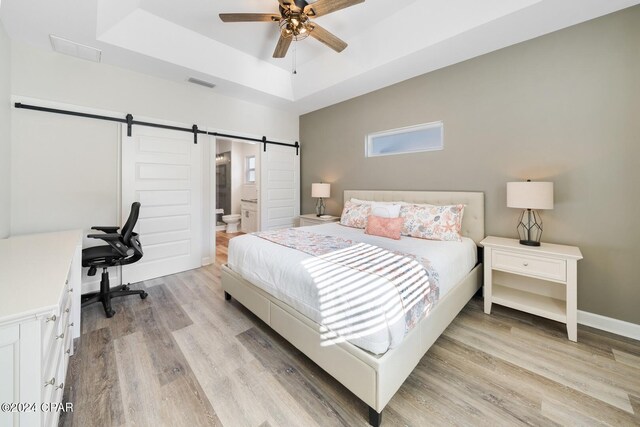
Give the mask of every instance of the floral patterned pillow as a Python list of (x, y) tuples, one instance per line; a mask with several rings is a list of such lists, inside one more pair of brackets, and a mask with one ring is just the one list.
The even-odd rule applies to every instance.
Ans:
[(455, 241), (462, 241), (460, 233), (462, 225), (462, 221), (464, 210), (464, 204), (457, 205), (435, 206), (427, 206), (409, 205), (401, 207), (400, 217), (404, 219), (404, 226), (402, 230), (402, 234), (408, 236), (432, 240)]
[(346, 201), (344, 206), (340, 221), (340, 224), (350, 227), (364, 229), (367, 224), (367, 219), (370, 214), (371, 210), (371, 206), (367, 204), (357, 204), (350, 201)]
[(399, 240), (401, 237), (401, 231), (403, 227), (404, 219), (399, 217), (395, 218), (386, 218), (378, 216), (369, 215), (365, 231), (366, 234)]

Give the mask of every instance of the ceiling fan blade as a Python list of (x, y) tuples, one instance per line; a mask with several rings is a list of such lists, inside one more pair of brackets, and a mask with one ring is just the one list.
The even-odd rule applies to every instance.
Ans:
[(272, 14), (248, 13), (220, 13), (219, 15), (220, 19), (224, 22), (277, 22), (282, 18), (278, 15)]
[(302, 9), (301, 8), (297, 6), (294, 0), (279, 0), (279, 5), (286, 10), (288, 9), (294, 12), (300, 11)]
[(292, 37), (284, 37), (281, 35), (279, 39), (273, 54), (274, 59), (275, 58), (283, 58), (285, 57), (290, 45), (292, 41)]
[(311, 17), (316, 17), (326, 15), (333, 12), (358, 4), (362, 3), (366, 0), (318, 0), (317, 2), (307, 5), (304, 9), (304, 13)]
[(315, 23), (310, 24), (312, 27), (309, 34), (318, 40), (323, 43), (337, 52), (341, 52), (347, 47), (347, 43), (314, 22)]

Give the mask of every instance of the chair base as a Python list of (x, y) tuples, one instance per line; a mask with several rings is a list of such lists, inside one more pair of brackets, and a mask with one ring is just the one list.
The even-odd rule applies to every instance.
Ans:
[(110, 288), (109, 275), (106, 268), (104, 267), (100, 284), (100, 291), (82, 295), (82, 306), (83, 308), (89, 305), (100, 301), (102, 304), (107, 318), (111, 318), (116, 313), (111, 306), (111, 298), (120, 297), (130, 295), (139, 295), (141, 299), (145, 299), (149, 294), (143, 290), (130, 290), (129, 284)]

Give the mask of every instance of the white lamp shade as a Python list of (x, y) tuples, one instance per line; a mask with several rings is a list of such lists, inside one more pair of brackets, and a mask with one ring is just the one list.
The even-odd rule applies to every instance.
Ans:
[(507, 207), (525, 209), (537, 209), (541, 210), (548, 209), (553, 209), (553, 182), (534, 182), (529, 181), (525, 182), (507, 182)]
[(310, 195), (314, 198), (329, 198), (330, 196), (330, 184), (326, 183), (312, 183), (312, 195)]

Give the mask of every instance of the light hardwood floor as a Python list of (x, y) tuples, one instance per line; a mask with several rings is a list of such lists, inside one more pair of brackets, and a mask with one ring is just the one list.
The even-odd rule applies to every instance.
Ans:
[[(64, 400), (73, 402), (75, 411), (61, 418), (61, 425), (92, 426), (146, 425), (151, 426), (325, 426), (367, 426), (367, 406), (235, 301), (225, 302), (216, 265), (142, 283), (150, 295), (145, 301), (132, 297), (113, 301), (117, 315), (107, 320), (97, 304), (82, 311), (82, 337), (70, 366)], [(567, 340), (564, 325), (495, 305), (491, 317), (483, 314), (482, 299), (476, 295), (438, 339), (383, 412), (383, 426), (462, 425), (640, 425), (640, 342), (579, 326), (577, 344)], [(227, 236), (219, 236), (218, 262), (225, 262)]]

